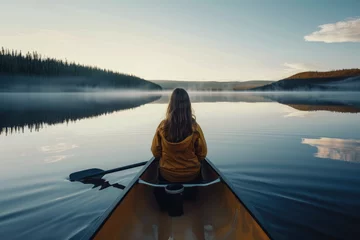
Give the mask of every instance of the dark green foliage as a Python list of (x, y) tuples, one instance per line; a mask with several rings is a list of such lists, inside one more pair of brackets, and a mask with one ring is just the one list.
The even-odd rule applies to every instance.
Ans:
[[(61, 85), (83, 87), (112, 87), (116, 88), (135, 89), (137, 88), (150, 90), (160, 90), (161, 87), (153, 83), (132, 75), (122, 74), (108, 70), (96, 67), (86, 66), (70, 62), (47, 57), (45, 58), (36, 52), (24, 54), (20, 51), (5, 49), (2, 47), (0, 51), (0, 76), (6, 76), (6, 78), (0, 78), (0, 88), (8, 87), (14, 84), (41, 84)], [(75, 80), (73, 82), (64, 80), (70, 77)], [(26, 77), (32, 77), (18, 79), (17, 76)], [(26, 78), (30, 82), (24, 82)], [(56, 81), (52, 81), (55, 77)]]

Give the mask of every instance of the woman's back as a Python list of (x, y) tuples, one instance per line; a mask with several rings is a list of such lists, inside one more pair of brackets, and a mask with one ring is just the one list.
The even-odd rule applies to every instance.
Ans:
[(160, 157), (160, 174), (167, 180), (173, 182), (186, 182), (195, 179), (200, 173), (200, 162), (206, 157), (207, 151), (207, 147), (203, 132), (200, 126), (196, 121), (192, 113), (191, 104), (188, 94), (184, 89), (177, 88), (173, 91), (167, 111), (166, 118), (159, 125), (154, 136), (151, 149), (154, 157)]

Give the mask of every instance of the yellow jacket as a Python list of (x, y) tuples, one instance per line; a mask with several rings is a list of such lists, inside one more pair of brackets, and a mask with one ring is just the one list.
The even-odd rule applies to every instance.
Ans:
[(151, 150), (155, 158), (160, 158), (160, 173), (167, 181), (174, 182), (187, 182), (195, 179), (200, 172), (200, 162), (207, 156), (207, 145), (202, 130), (196, 122), (193, 127), (193, 133), (182, 141), (177, 143), (171, 143), (165, 139), (165, 133), (163, 127), (163, 120), (158, 127), (152, 142)]

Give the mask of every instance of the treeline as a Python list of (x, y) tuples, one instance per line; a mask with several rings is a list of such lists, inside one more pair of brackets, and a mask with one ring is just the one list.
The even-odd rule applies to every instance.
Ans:
[[(12, 77), (16, 76), (27, 77), (41, 77), (47, 79), (56, 77), (60, 80), (69, 77), (81, 77), (82, 81), (74, 81), (75, 86), (76, 85), (95, 87), (102, 87), (102, 86), (122, 88), (135, 88), (158, 89), (162, 89), (158, 85), (135, 76), (126, 74), (123, 74), (109, 70), (96, 67), (82, 65), (74, 62), (70, 62), (42, 56), (35, 51), (31, 53), (29, 52), (25, 53), (25, 54), (20, 51), (5, 49), (3, 46), (0, 51), (0, 76)], [(18, 78), (0, 78), (0, 85), (5, 85), (4, 81), (13, 81)], [(22, 78), (16, 81), (24, 82), (24, 78)], [(69, 82), (67, 81), (62, 83), (69, 85)], [(12, 82), (6, 82), (6, 85), (12, 84)]]
[(322, 72), (316, 71), (311, 71), (299, 73), (294, 75), (287, 78), (285, 79), (299, 79), (318, 78), (332, 78), (347, 77), (360, 76), (360, 69), (356, 68), (352, 69), (345, 69)]

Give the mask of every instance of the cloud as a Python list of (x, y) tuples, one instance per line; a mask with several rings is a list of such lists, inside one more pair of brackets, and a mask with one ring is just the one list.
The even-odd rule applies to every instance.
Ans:
[(287, 68), (286, 71), (305, 71), (316, 70), (317, 68), (316, 66), (312, 64), (302, 63), (284, 63), (283, 65)]
[(325, 24), (319, 26), (320, 30), (312, 33), (304, 37), (305, 41), (322, 42), (329, 43), (352, 42), (360, 42), (360, 18), (353, 18), (347, 20), (334, 23)]
[[(275, 74), (279, 76), (279, 79), (282, 79), (290, 76), (300, 72), (313, 71), (320, 71), (325, 69), (318, 64), (317, 65), (309, 63), (290, 63), (286, 62), (282, 64), (282, 67), (277, 70)], [(269, 79), (272, 80), (274, 79)]]
[(283, 66), (286, 67), (282, 70), (283, 74), (282, 73), (283, 77), (289, 77), (289, 76), (300, 72), (313, 71), (318, 71), (324, 69), (321, 67), (313, 64), (307, 63), (284, 63)]

